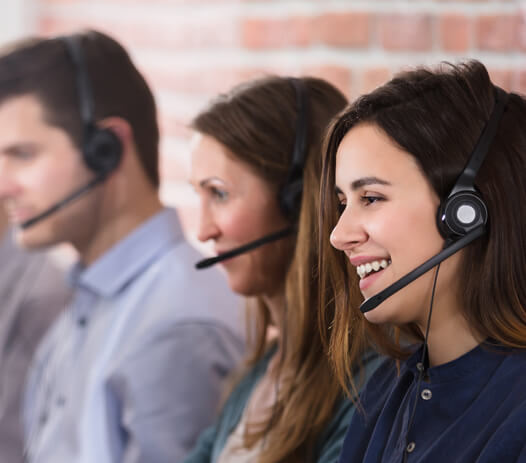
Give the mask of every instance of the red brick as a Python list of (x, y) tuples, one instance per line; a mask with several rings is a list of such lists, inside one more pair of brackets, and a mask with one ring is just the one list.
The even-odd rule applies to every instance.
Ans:
[[(43, 16), (38, 18), (37, 27), (38, 33), (47, 36), (62, 34), (68, 33), (80, 28), (89, 27), (89, 23), (80, 19), (76, 19), (70, 18), (67, 20), (62, 19), (51, 16)], [(103, 31), (100, 27), (96, 29)]]
[(514, 84), (512, 90), (516, 92), (520, 93), (526, 96), (526, 69), (523, 69), (516, 71), (516, 75), (514, 80)]
[(476, 22), (476, 39), (477, 47), (482, 50), (501, 51), (510, 51), (517, 48), (516, 38), (517, 24), (517, 16), (509, 14), (496, 14), (494, 15), (481, 15)]
[(489, 74), (491, 79), (493, 83), (507, 90), (510, 90), (512, 86), (513, 74), (512, 70), (508, 69), (488, 69)]
[(144, 66), (146, 78), (153, 88), (183, 93), (201, 93), (214, 94), (227, 91), (233, 86), (246, 79), (248, 71), (237, 68), (219, 68), (199, 67), (191, 69), (182, 69), (178, 67), (168, 67), (164, 65), (157, 68), (150, 66)]
[[(493, 2), (495, 0), (435, 0), (439, 3), (483, 3), (481, 4)], [(508, 1), (506, 0), (499, 0), (502, 1)]]
[(138, 46), (158, 48), (163, 47), (173, 49), (181, 49), (211, 47), (229, 47), (237, 43), (238, 37), (237, 25), (234, 21), (226, 19), (214, 21), (211, 17), (209, 22), (205, 22), (201, 19), (191, 22), (182, 18), (171, 20), (161, 24), (146, 21), (115, 21), (110, 18), (102, 19), (76, 17), (64, 19), (47, 16), (42, 16), (39, 22), (39, 31), (46, 35), (51, 35), (70, 32), (79, 28), (95, 28), (107, 33), (116, 38), (126, 46)]
[(191, 131), (189, 128), (189, 124), (192, 117), (199, 111), (200, 107), (196, 107), (190, 114), (177, 114), (167, 110), (161, 109), (159, 112), (159, 123), (161, 136), (171, 136), (183, 138), (184, 137), (190, 137)]
[(521, 50), (526, 51), (526, 9), (522, 9), (522, 13), (518, 13), (517, 22), (517, 27), (516, 32), (517, 36), (516, 38), (518, 46)]
[[(162, 5), (177, 5), (200, 4), (220, 3), (224, 3), (225, 0), (147, 0), (149, 1), (141, 0), (106, 0), (103, 5), (113, 4), (140, 5), (140, 4), (151, 5), (155, 4)], [(60, 5), (87, 4), (89, 0), (38, 0), (39, 6), (47, 6), (45, 5), (53, 6)], [(227, 0), (231, 3), (238, 3), (243, 0)]]
[(315, 18), (312, 32), (313, 40), (328, 45), (338, 47), (364, 47), (369, 44), (370, 34), (370, 15), (365, 12), (353, 12), (345, 13), (328, 13)]
[(332, 65), (317, 65), (315, 66), (307, 66), (301, 69), (301, 74), (321, 78), (326, 80), (331, 83), (349, 98), (352, 80), (352, 73), (350, 69), (345, 67)]
[(383, 48), (387, 50), (398, 51), (426, 51), (432, 49), (432, 30), (433, 22), (431, 16), (426, 14), (400, 14), (381, 15), (379, 19), (379, 33), (380, 43)]
[(462, 14), (457, 14), (451, 13), (449, 14), (444, 14), (440, 19), (439, 27), (440, 37), (440, 45), (443, 50), (447, 51), (460, 52), (467, 51), (470, 46), (470, 39), (472, 32), (471, 22), (469, 18)]
[(159, 170), (161, 177), (162, 181), (185, 181), (188, 177), (189, 169), (188, 165), (188, 161), (183, 158), (181, 154), (175, 155), (169, 155), (165, 154), (160, 156), (160, 163)]
[(191, 187), (187, 182), (177, 181), (167, 181), (161, 182), (161, 196), (163, 203), (176, 207), (184, 233), (194, 241), (196, 238), (197, 227), (199, 222), (198, 207), (198, 199)]
[(246, 47), (251, 49), (272, 48), (278, 48), (290, 46), (303, 47), (307, 46), (310, 42), (312, 18), (308, 17), (291, 17), (286, 19), (278, 18), (246, 18), (242, 21), (240, 29), (241, 39), (241, 44)]
[(362, 72), (361, 87), (358, 94), (368, 93), (389, 80), (392, 76), (392, 72), (387, 68), (383, 67), (373, 68), (367, 69)]

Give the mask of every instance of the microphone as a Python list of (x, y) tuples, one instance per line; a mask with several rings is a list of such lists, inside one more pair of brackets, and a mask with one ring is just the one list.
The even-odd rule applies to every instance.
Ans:
[(359, 306), (362, 313), (366, 313), (374, 309), (380, 304), (388, 298), (425, 273), (443, 261), (481, 236), (485, 233), (485, 225), (480, 225), (461, 238), (448, 245), (440, 252), (426, 261), (422, 264), (383, 290), (367, 299)]
[(206, 258), (194, 264), (196, 269), (203, 269), (225, 260), (239, 255), (252, 250), (265, 244), (282, 239), (290, 235), (295, 231), (295, 227), (291, 226), (270, 234), (258, 239), (228, 251), (217, 256), (216, 257)]
[(36, 224), (64, 207), (73, 201), (85, 194), (91, 190), (100, 183), (106, 179), (107, 175), (103, 174), (97, 176), (87, 184), (76, 190), (72, 193), (50, 207), (44, 211), (22, 223), (20, 226), (21, 229), (26, 229)]

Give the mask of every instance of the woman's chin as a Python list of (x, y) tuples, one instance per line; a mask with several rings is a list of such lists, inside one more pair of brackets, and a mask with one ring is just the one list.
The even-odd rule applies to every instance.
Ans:
[(398, 325), (404, 322), (400, 321), (400, 317), (396, 315), (400, 315), (400, 313), (397, 309), (395, 304), (392, 303), (394, 301), (386, 300), (373, 309), (365, 313), (364, 316), (370, 323), (377, 324), (392, 323)]

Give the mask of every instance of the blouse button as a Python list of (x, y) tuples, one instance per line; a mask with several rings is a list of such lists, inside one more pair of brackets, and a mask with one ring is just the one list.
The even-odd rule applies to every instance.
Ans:
[(414, 450), (416, 446), (415, 442), (411, 442), (407, 444), (406, 449), (407, 453), (412, 453)]
[(430, 400), (432, 396), (432, 394), (431, 390), (427, 389), (423, 389), (421, 392), (421, 396), (423, 400)]

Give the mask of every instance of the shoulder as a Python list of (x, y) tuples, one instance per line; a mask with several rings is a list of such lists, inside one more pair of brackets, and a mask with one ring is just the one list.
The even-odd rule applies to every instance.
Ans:
[[(170, 247), (151, 267), (148, 271), (159, 294), (159, 304), (178, 308), (176, 314), (174, 311), (174, 316), (223, 320), (230, 317), (243, 306), (242, 298), (232, 292), (228, 286), (226, 276), (217, 268), (212, 268), (201, 270), (195, 269), (195, 264), (203, 256), (185, 240), (181, 238)], [(164, 299), (160, 300), (162, 295)]]
[[(505, 380), (510, 386), (506, 390), (499, 388), (493, 392), (493, 397), (496, 401), (495, 406), (488, 406), (489, 402), (478, 405), (488, 409), (491, 414), (488, 418), (488, 427), (492, 425), (495, 430), (486, 441), (481, 455), (477, 461), (483, 462), (504, 461), (508, 462), (526, 461), (526, 382), (523, 368), (521, 373)], [(509, 358), (507, 362), (520, 360), (524, 369), (523, 356), (519, 355), (517, 359)]]
[(516, 402), (516, 406), (526, 407), (526, 376), (524, 373), (526, 370), (526, 350), (516, 350), (508, 354), (499, 354), (503, 356), (502, 360), (498, 365), (492, 375), (490, 382), (491, 389), (496, 393), (500, 392), (505, 393), (503, 400)]
[(134, 325), (141, 325), (140, 330), (143, 334), (147, 329), (154, 331), (163, 331), (172, 330), (179, 324), (216, 326), (223, 330), (229, 331), (237, 337), (244, 337), (245, 324), (243, 300), (229, 289), (226, 278), (218, 269), (196, 270), (194, 264), (202, 257), (183, 237), (170, 243), (131, 283), (122, 298), (124, 305), (131, 305), (126, 315), (134, 319)]
[(365, 357), (362, 378), (361, 376), (363, 386), (360, 395), (362, 400), (371, 395), (378, 398), (378, 394), (384, 395), (389, 388), (396, 382), (399, 376), (404, 370), (404, 362), (398, 367), (395, 360), (376, 354), (370, 354)]

